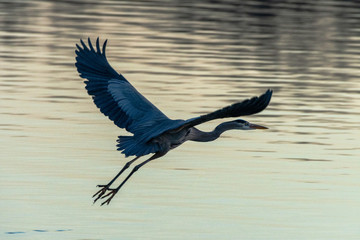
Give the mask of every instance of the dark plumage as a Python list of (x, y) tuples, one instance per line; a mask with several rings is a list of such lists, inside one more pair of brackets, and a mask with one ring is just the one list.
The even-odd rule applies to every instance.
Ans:
[[(171, 120), (155, 106), (142, 95), (120, 74), (113, 69), (108, 62), (105, 54), (107, 39), (100, 50), (99, 38), (98, 37), (96, 43), (96, 49), (88, 38), (88, 46), (80, 39), (81, 46), (77, 45), (76, 56), (76, 67), (81, 77), (85, 78), (86, 90), (102, 113), (115, 123), (119, 128), (124, 128), (129, 132), (133, 134), (132, 136), (119, 136), (117, 146), (119, 151), (128, 156), (136, 156), (136, 158), (126, 164), (117, 176), (108, 185), (101, 185), (103, 188), (94, 195), (95, 201), (102, 197), (109, 197), (104, 203), (108, 204), (120, 188), (130, 177), (136, 170), (148, 162), (164, 155), (170, 150), (180, 145), (188, 140), (197, 141), (212, 141), (219, 137), (223, 132), (232, 129), (264, 129), (265, 127), (249, 123), (243, 120), (238, 120), (222, 123), (211, 132), (203, 132), (194, 127), (208, 121), (221, 118), (245, 116), (257, 113), (265, 109), (268, 105), (272, 95), (272, 91), (268, 90), (259, 97), (254, 97), (231, 105), (211, 113), (187, 120)], [(140, 164), (136, 166), (133, 170), (118, 188), (112, 189), (109, 188), (116, 178), (136, 160), (140, 157), (151, 153), (155, 153), (152, 157)], [(110, 193), (104, 195), (109, 189)]]

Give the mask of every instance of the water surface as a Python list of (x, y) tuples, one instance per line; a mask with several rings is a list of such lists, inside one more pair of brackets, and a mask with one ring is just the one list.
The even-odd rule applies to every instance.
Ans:
[[(360, 234), (359, 151), (360, 81), (360, 5), (355, 1), (319, 1), (306, 3), (291, 1), (273, 3), (261, 1), (197, 1), (193, 2), (183, 1), (0, 1), (0, 165), (0, 239), (357, 239)], [(114, 148), (117, 136), (125, 133), (100, 113), (87, 94), (74, 66), (75, 44), (82, 38), (109, 39), (107, 55), (113, 67), (119, 71), (143, 94), (172, 119), (187, 119), (261, 93), (271, 87), (274, 91), (272, 102), (265, 112), (245, 119), (271, 128), (266, 131), (227, 132), (221, 139), (210, 143), (187, 143), (139, 171), (106, 208), (92, 205), (91, 196), (98, 189), (94, 186), (108, 182), (127, 160)], [(212, 130), (221, 120), (202, 125), (201, 130)]]

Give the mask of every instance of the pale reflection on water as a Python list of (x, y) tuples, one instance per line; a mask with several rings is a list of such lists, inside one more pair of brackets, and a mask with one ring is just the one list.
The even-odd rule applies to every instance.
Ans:
[[(0, 239), (11, 239), (357, 239), (360, 234), (359, 172), (360, 58), (360, 7), (356, 1), (319, 1), (308, 3), (288, 1), (273, 3), (265, 1), (229, 1), (222, 3), (215, 1), (135, 1), (0, 1), (0, 130), (1, 134), (0, 167)], [(100, 114), (87, 94), (74, 66), (75, 42), (88, 37), (109, 39), (108, 57), (113, 66), (120, 71), (149, 99), (171, 118), (188, 118), (211, 111), (230, 103), (259, 94), (268, 88), (274, 89), (274, 96), (269, 108), (261, 114), (245, 119), (270, 127), (269, 131), (229, 132), (215, 143), (187, 143), (161, 159), (141, 169), (107, 208), (93, 205), (90, 197), (96, 190), (95, 185), (107, 182), (125, 163), (125, 158), (115, 151), (115, 139), (123, 132)], [(220, 121), (214, 121), (201, 127), (206, 130), (212, 129)]]

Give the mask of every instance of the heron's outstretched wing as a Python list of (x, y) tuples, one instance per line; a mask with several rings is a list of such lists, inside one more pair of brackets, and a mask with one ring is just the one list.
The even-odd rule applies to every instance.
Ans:
[(95, 50), (89, 38), (88, 40), (88, 46), (80, 39), (82, 47), (77, 44), (76, 57), (76, 67), (81, 77), (87, 79), (86, 84), (87, 93), (92, 96), (94, 102), (103, 114), (109, 117), (118, 127), (123, 128), (137, 136), (141, 139), (147, 138), (148, 133), (146, 130), (162, 123), (171, 123), (172, 121), (142, 95), (120, 74), (113, 69), (108, 62), (105, 54), (105, 50), (107, 41), (105, 41), (101, 51), (99, 43), (99, 38), (97, 38)]
[(268, 105), (271, 99), (272, 94), (272, 90), (268, 89), (265, 93), (258, 97), (254, 97), (250, 99), (247, 99), (241, 102), (233, 104), (208, 114), (202, 115), (198, 117), (187, 120), (178, 128), (179, 130), (184, 128), (191, 127), (198, 125), (205, 122), (220, 118), (235, 117), (250, 115), (260, 112), (265, 109)]

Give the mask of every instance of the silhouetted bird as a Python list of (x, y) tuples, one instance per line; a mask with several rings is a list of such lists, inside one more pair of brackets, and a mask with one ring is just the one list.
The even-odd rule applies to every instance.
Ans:
[[(76, 57), (76, 66), (81, 77), (87, 79), (85, 82), (88, 94), (92, 96), (94, 102), (101, 112), (116, 124), (119, 128), (124, 128), (129, 132), (133, 134), (132, 136), (119, 136), (117, 147), (126, 156), (135, 156), (134, 159), (126, 163), (119, 173), (106, 185), (97, 185), (102, 188), (92, 196), (95, 198), (94, 203), (100, 198), (107, 198), (101, 205), (108, 204), (123, 185), (138, 169), (147, 163), (155, 159), (163, 156), (169, 151), (189, 140), (193, 141), (204, 142), (212, 141), (218, 138), (223, 132), (233, 129), (245, 130), (256, 129), (266, 129), (266, 127), (250, 123), (241, 119), (221, 123), (211, 132), (204, 132), (199, 130), (195, 126), (211, 120), (230, 117), (236, 117), (255, 114), (265, 109), (269, 104), (272, 94), (272, 90), (267, 90), (263, 95), (242, 101), (208, 114), (186, 120), (171, 120), (141, 94), (120, 74), (111, 67), (106, 58), (105, 51), (107, 40), (103, 43), (102, 51), (100, 48), (98, 37), (95, 50), (89, 38), (88, 41), (88, 46), (80, 39), (82, 47), (77, 44)], [(121, 174), (126, 169), (135, 161), (143, 155), (153, 154), (150, 158), (135, 166), (131, 172), (117, 188), (109, 188), (113, 183)]]

